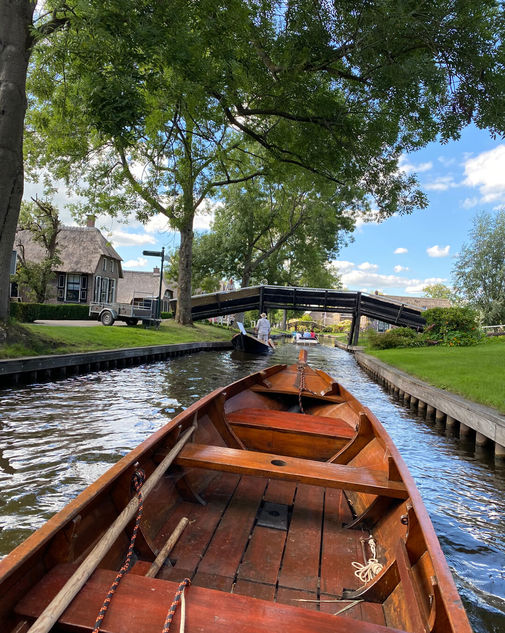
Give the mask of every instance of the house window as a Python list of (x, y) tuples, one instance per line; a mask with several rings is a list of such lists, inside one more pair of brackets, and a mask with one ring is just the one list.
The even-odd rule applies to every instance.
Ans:
[(88, 279), (87, 275), (82, 275), (81, 278), (81, 289), (83, 290), (87, 290), (88, 286)]
[(57, 293), (57, 299), (61, 301), (65, 300), (64, 299), (64, 295), (65, 293), (64, 288), (58, 288)]
[(64, 289), (65, 287), (65, 279), (66, 275), (64, 274), (58, 274), (58, 281), (57, 285), (58, 289)]
[(82, 290), (81, 288), (80, 297), (81, 301), (84, 301), (84, 303), (87, 299), (87, 290)]
[(107, 269), (107, 260), (104, 256), (103, 261), (103, 271), (106, 271)]
[(100, 295), (101, 279), (103, 279), (99, 276), (98, 275), (95, 279), (94, 292), (94, 302), (96, 303), (100, 302)]
[(112, 258), (110, 261), (110, 270), (113, 274), (114, 272), (115, 266), (115, 262)]
[(108, 302), (112, 304), (115, 300), (115, 287), (116, 283), (114, 279), (109, 279), (108, 298)]
[(74, 274), (67, 274), (67, 280), (66, 295), (65, 300), (69, 302), (79, 302), (80, 298), (80, 288), (81, 276)]
[(101, 282), (100, 295), (100, 302), (103, 303), (107, 303), (108, 294), (109, 280), (108, 278), (102, 278)]

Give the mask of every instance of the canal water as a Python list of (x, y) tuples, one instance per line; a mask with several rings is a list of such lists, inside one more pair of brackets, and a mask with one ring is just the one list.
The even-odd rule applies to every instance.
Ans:
[[(250, 357), (233, 352), (205, 352), (148, 365), (70, 378), (62, 381), (0, 391), (0, 559), (126, 453), (185, 408), (212, 390), (271, 364), (295, 362), (299, 347), (286, 343), (268, 357)], [(504, 633), (505, 628), (505, 471), (484, 455), (475, 454), (473, 446), (462, 444), (396, 403), (358, 367), (353, 357), (345, 351), (322, 345), (309, 350), (309, 362), (331, 374), (376, 414), (389, 432), (409, 467), (426, 505), (476, 633)]]

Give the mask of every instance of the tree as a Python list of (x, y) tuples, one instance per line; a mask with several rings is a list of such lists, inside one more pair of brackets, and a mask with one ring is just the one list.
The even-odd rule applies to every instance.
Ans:
[(40, 262), (33, 262), (26, 259), (24, 246), (20, 238), (16, 244), (19, 260), (16, 273), (16, 280), (19, 285), (33, 292), (37, 303), (42, 303), (46, 302), (49, 281), (54, 277), (54, 269), (61, 261), (58, 255), (58, 235), (61, 229), (58, 211), (51, 202), (38, 200), (37, 198), (32, 198), (32, 203), (22, 203), (18, 231), (24, 231), (29, 233), (33, 241), (41, 245), (46, 253)]
[(23, 135), (26, 106), (26, 76), (30, 56), (36, 43), (62, 26), (66, 21), (64, 15), (57, 11), (57, 3), (53, 2), (54, 11), (41, 16), (34, 16), (36, 1), (22, 0), (0, 0), (0, 321), (8, 317), (9, 303), (10, 262), (23, 192), (24, 181), (23, 158)]
[(454, 267), (453, 272), (456, 288), (468, 302), (482, 313), (485, 324), (490, 325), (505, 323), (505, 211), (501, 210), (493, 214), (485, 212), (481, 213), (475, 217), (469, 236), (469, 241), (463, 245)]
[[(250, 4), (239, 0), (204, 0), (197, 2), (148, 3), (142, 0), (111, 0), (106, 3), (81, 2), (73, 8), (72, 27), (41, 51), (32, 89), (40, 98), (33, 119), (46, 150), (57, 156), (81, 166), (73, 173), (82, 174), (82, 162), (89, 158), (91, 165), (104, 161), (104, 174), (115, 184), (102, 190), (97, 179), (90, 197), (103, 200), (114, 192), (109, 209), (129, 198), (132, 210), (142, 200), (139, 218), (159, 210), (159, 188), (164, 190), (163, 210), (170, 210), (174, 225), (182, 231), (179, 286), (181, 322), (187, 322), (191, 276), (192, 212), (207, 186), (196, 180), (215, 183), (206, 196), (231, 180), (231, 166), (244, 150), (243, 136), (253, 142), (255, 155), (307, 171), (332, 181), (340, 198), (378, 207), (381, 218), (426, 205), (415, 178), (398, 171), (398, 157), (437, 138), (454, 139), (470, 121), (499, 133), (505, 129), (503, 62), (503, 6), (496, 0), (452, 2), (422, 3), (379, 1), (370, 3), (294, 1), (288, 3), (270, 0)], [(177, 169), (171, 168), (173, 189), (167, 186), (167, 163), (177, 159)], [(222, 148), (207, 137), (210, 129), (213, 139), (226, 139)], [(140, 182), (130, 176), (146, 174)], [(208, 163), (207, 148), (215, 159)], [(108, 150), (112, 161), (103, 160)], [(253, 177), (244, 171), (239, 178)]]
[(209, 233), (201, 235), (196, 241), (194, 257), (194, 267), (199, 280), (210, 274), (215, 277), (239, 279), (242, 287), (259, 283), (266, 278), (270, 284), (306, 285), (334, 287), (337, 282), (335, 275), (328, 269), (327, 262), (337, 253), (346, 232), (353, 228), (353, 220), (343, 212), (345, 205), (335, 195), (333, 187), (326, 181), (292, 171), (285, 174), (284, 182), (278, 183), (262, 177), (242, 185), (231, 186), (222, 195), (222, 205), (216, 209), (214, 222)]
[(452, 300), (454, 296), (453, 290), (444, 284), (440, 283), (435, 283), (427, 286), (422, 289), (425, 297), (438, 298)]

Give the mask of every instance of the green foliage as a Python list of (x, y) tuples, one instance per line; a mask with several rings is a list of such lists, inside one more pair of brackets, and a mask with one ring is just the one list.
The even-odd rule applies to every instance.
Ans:
[(413, 329), (406, 327), (401, 327), (397, 328), (393, 328), (381, 334), (372, 329), (369, 330), (368, 335), (368, 340), (372, 349), (386, 349), (404, 347), (412, 347), (421, 345), (422, 343), (419, 336)]
[(458, 346), (471, 345), (480, 342), (483, 336), (479, 327), (478, 316), (477, 312), (470, 307), (433, 308), (428, 310), (423, 313), (427, 325), (423, 334), (424, 341), (435, 341), (441, 344), (451, 346)]
[(89, 313), (89, 306), (84, 304), (72, 304), (68, 303), (54, 304), (12, 302), (10, 311), (11, 317), (21, 322), (29, 323), (38, 320), (83, 320), (88, 319)]
[(453, 297), (453, 291), (447, 286), (441, 283), (437, 283), (432, 285), (427, 286), (422, 289), (425, 297), (437, 298), (441, 298), (451, 300)]
[(476, 216), (470, 235), (469, 242), (462, 247), (453, 270), (455, 281), (455, 286), (467, 301), (471, 305), (482, 313), (484, 324), (489, 325), (495, 325), (505, 323), (505, 211), (501, 210), (494, 213), (482, 213)]
[(42, 247), (44, 255), (42, 259), (36, 262), (27, 260), (25, 256), (25, 249), (21, 237), (16, 245), (19, 257), (16, 273), (14, 279), (19, 285), (23, 294), (39, 303), (46, 302), (49, 282), (55, 277), (54, 268), (61, 263), (58, 247), (58, 237), (61, 227), (58, 210), (49, 200), (42, 200), (34, 199), (31, 203), (22, 202), (18, 226), (18, 230), (25, 232), (34, 242)]

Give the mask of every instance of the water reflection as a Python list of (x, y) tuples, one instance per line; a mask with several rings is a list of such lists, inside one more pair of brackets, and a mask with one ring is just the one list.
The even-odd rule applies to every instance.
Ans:
[[(148, 365), (72, 378), (62, 381), (0, 392), (0, 556), (4, 555), (131, 449), (185, 408), (213, 389), (231, 382), (271, 364), (294, 362), (299, 350), (294, 344), (280, 345), (270, 356), (256, 357), (227, 352), (207, 352)], [(386, 427), (408, 465), (427, 507), (476, 632), (497, 633), (505, 630), (505, 470), (475, 455), (473, 446), (459, 442), (454, 436), (418, 418), (394, 401), (358, 368), (352, 356), (338, 349), (320, 346), (309, 350), (309, 361), (331, 374), (376, 414)]]

